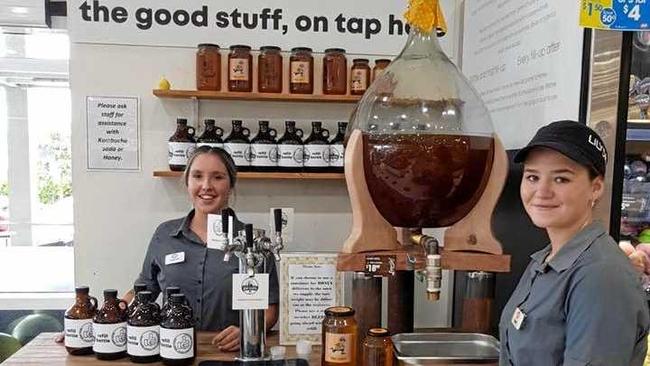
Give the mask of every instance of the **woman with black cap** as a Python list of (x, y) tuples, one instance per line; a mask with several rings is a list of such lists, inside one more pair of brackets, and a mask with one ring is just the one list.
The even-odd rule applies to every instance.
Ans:
[(520, 193), (523, 204), (534, 225), (546, 229), (551, 244), (534, 254), (518, 285), (504, 309), (500, 321), (501, 354), (500, 365), (533, 366), (572, 365), (642, 365), (647, 351), (647, 334), (650, 321), (647, 307), (637, 274), (626, 257), (600, 223), (594, 221), (593, 208), (603, 194), (607, 152), (601, 138), (587, 126), (573, 121), (560, 121), (541, 128), (527, 146), (515, 156), (515, 162), (523, 163), (524, 170)]

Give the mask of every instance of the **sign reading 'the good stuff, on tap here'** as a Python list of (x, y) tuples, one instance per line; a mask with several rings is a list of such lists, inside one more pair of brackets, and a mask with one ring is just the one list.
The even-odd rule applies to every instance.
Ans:
[(628, 31), (649, 29), (650, 25), (650, 0), (581, 0), (580, 21), (580, 25), (586, 27), (591, 28), (615, 30)]

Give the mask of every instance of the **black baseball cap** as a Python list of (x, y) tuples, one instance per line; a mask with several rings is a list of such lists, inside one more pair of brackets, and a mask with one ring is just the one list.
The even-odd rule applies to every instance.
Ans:
[(604, 176), (605, 174), (608, 155), (604, 142), (596, 132), (584, 124), (574, 121), (565, 120), (554, 122), (539, 129), (527, 146), (522, 149), (515, 155), (514, 160), (517, 163), (524, 162), (529, 152), (536, 147), (544, 147), (557, 151), (578, 163), (592, 169), (599, 174)]

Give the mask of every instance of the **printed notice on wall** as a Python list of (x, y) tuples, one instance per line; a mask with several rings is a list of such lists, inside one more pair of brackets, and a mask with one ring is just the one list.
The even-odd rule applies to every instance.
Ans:
[(140, 170), (139, 133), (139, 99), (135, 97), (106, 97), (88, 96), (86, 105), (87, 109), (87, 169), (92, 170), (106, 170), (131, 171)]
[(563, 119), (577, 120), (579, 115), (583, 31), (579, 26), (579, 1), (529, 0), (524, 1), (514, 0), (477, 0), (466, 2), (464, 23), (463, 62), (463, 71), (480, 94), (490, 112), (496, 131), (507, 149), (517, 149), (523, 147), (540, 127), (556, 120)]
[(285, 254), (282, 259), (280, 276), (281, 292), (280, 340), (281, 344), (294, 344), (300, 339), (310, 340), (316, 343), (320, 342), (321, 328), (325, 308), (341, 304), (342, 297), (342, 275), (336, 271), (336, 255), (330, 254), (311, 254)]

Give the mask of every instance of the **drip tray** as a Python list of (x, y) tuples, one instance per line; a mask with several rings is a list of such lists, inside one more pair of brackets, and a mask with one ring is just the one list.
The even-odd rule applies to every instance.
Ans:
[(399, 365), (432, 365), (461, 363), (466, 364), (493, 364), (499, 361), (499, 343), (495, 338), (488, 335), (472, 333), (411, 333), (409, 334), (397, 334), (392, 337)]
[(286, 360), (258, 361), (245, 362), (237, 361), (203, 361), (199, 363), (199, 366), (309, 366), (309, 364), (306, 360), (300, 359), (288, 359)]

